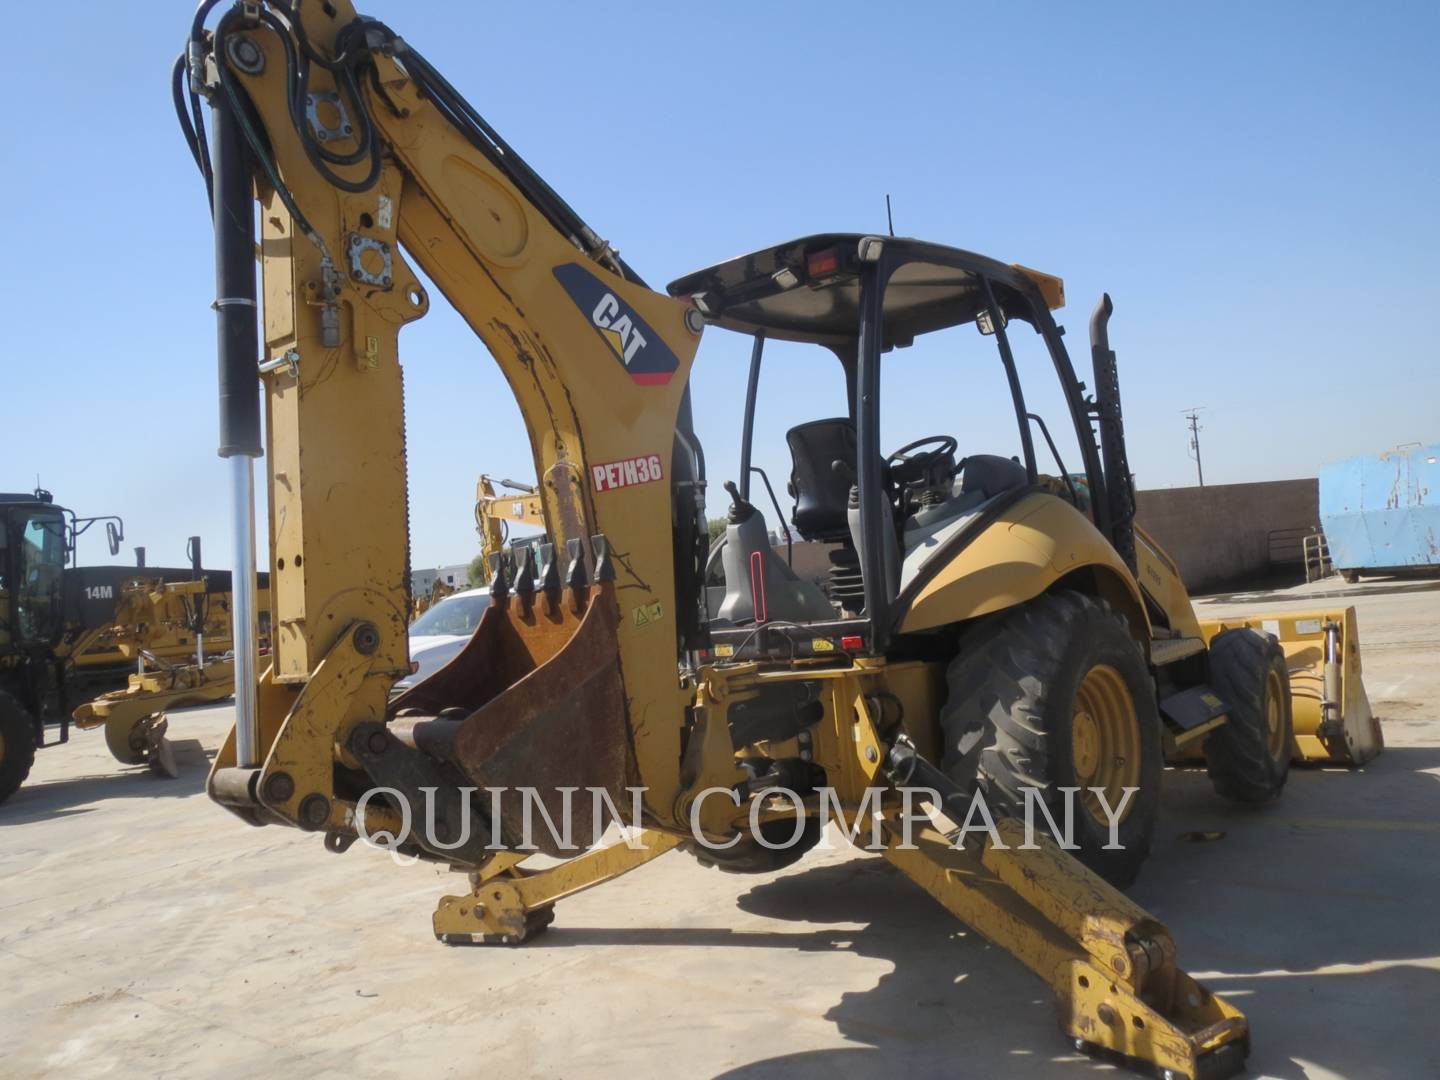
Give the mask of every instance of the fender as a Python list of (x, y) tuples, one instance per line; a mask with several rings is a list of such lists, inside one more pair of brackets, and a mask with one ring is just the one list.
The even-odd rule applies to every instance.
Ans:
[(1129, 570), (1113, 547), (1084, 515), (1059, 497), (1035, 491), (1007, 506), (946, 562), (942, 553), (933, 570), (928, 566), (902, 596), (898, 630), (902, 633), (930, 630), (1013, 607), (1038, 596), (1068, 576), (1087, 569), (1095, 591), (1116, 606), (1130, 621), (1132, 634), (1142, 641), (1149, 640), (1150, 626), (1143, 601)]

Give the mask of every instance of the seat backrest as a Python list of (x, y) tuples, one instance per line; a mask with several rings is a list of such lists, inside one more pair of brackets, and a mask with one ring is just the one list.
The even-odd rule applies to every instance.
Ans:
[(979, 492), (987, 499), (1007, 491), (1026, 486), (1030, 482), (1025, 466), (1012, 459), (990, 454), (974, 454), (964, 458), (962, 476), (962, 492)]
[[(855, 423), (847, 418), (829, 418), (801, 424), (788, 431), (786, 437), (792, 456), (791, 491), (796, 501), (791, 521), (804, 539), (815, 541), (841, 541), (849, 537), (847, 512), (850, 489), (857, 461), (857, 440)], [(850, 471), (846, 473), (837, 472), (832, 466), (836, 460), (843, 461)]]

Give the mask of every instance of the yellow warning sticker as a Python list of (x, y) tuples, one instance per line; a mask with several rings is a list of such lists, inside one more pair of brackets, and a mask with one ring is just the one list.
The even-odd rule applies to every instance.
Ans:
[(835, 644), (829, 639), (821, 638), (811, 640), (812, 652), (831, 652), (835, 651)]
[(632, 618), (634, 626), (638, 628), (646, 626), (658, 621), (662, 618), (663, 612), (661, 601), (656, 601), (651, 603), (639, 605), (632, 610)]
[(718, 657), (728, 657), (733, 656), (735, 651), (734, 646), (726, 644), (718, 644), (714, 646), (713, 652)]

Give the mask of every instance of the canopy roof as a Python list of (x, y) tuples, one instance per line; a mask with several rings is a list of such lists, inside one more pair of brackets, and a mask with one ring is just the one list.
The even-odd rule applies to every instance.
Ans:
[(884, 347), (909, 345), (920, 334), (975, 320), (986, 308), (982, 280), (987, 278), (1006, 317), (1029, 318), (1027, 295), (1052, 309), (1064, 306), (1063, 282), (1058, 278), (1012, 264), (1005, 264), (966, 251), (912, 239), (849, 233), (830, 233), (809, 236), (744, 255), (679, 278), (667, 287), (672, 297), (690, 296), (710, 322), (736, 331), (835, 346), (853, 342), (858, 334), (860, 311), (860, 268), (867, 257), (876, 258), (881, 244), (894, 269), (883, 296)]

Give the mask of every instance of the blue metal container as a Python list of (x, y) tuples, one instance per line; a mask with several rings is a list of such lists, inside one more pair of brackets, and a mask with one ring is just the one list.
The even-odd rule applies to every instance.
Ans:
[(1423, 568), (1440, 569), (1440, 463), (1440, 443), (1425, 446), (1405, 447), (1372, 456), (1351, 458), (1322, 467), (1319, 479), (1320, 515), (1332, 565), (1342, 571)]

